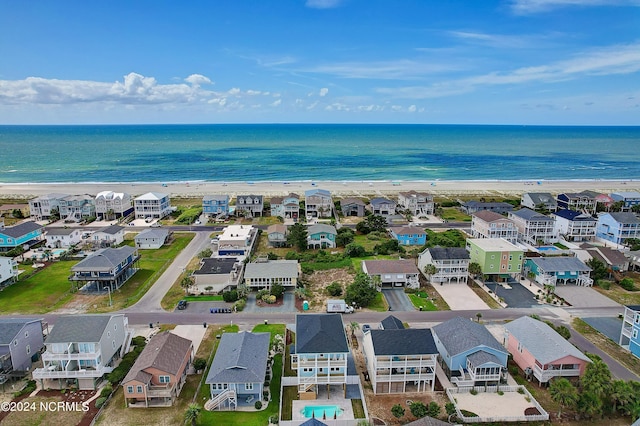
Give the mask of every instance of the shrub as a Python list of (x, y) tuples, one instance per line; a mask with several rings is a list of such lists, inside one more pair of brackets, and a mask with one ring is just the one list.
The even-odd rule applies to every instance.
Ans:
[(36, 381), (32, 380), (29, 380), (23, 389), (14, 393), (14, 397), (18, 397), (23, 395), (32, 393), (36, 388)]
[(270, 415), (269, 422), (272, 424), (278, 424), (279, 420), (278, 415), (272, 415), (271, 417)]
[(262, 403), (261, 401), (256, 401), (254, 407), (255, 405), (255, 409), (259, 410), (261, 409), (263, 404)]
[(445, 410), (447, 414), (447, 415), (451, 415), (455, 413), (456, 413), (455, 404), (451, 402), (447, 402), (445, 405)]
[(436, 418), (440, 415), (441, 409), (437, 402), (433, 401), (431, 401), (428, 406), (427, 411), (427, 415), (430, 417)]
[(223, 298), (224, 301), (228, 303), (236, 302), (239, 298), (238, 293), (236, 289), (232, 289), (234, 290), (227, 291), (222, 294)]
[(504, 392), (500, 390), (496, 392), (498, 393), (497, 394), (500, 396), (504, 395)]
[(611, 282), (607, 280), (597, 280), (596, 283), (597, 286), (605, 290), (609, 290), (611, 286)]
[(280, 297), (284, 294), (285, 290), (284, 286), (278, 283), (274, 283), (271, 287), (270, 294), (276, 298)]
[(95, 405), (98, 409), (102, 407), (105, 403), (107, 399), (107, 397), (102, 396), (98, 398), (97, 397)]
[(269, 295), (269, 291), (265, 289), (258, 291), (256, 295), (256, 299), (259, 300), (264, 300), (265, 296), (267, 296)]
[(101, 391), (100, 396), (101, 397), (107, 397), (112, 393), (113, 389), (111, 385), (112, 384), (106, 384)]
[(198, 358), (195, 358), (193, 362), (193, 366), (196, 371), (201, 371), (205, 369), (207, 365), (207, 361), (205, 359), (197, 357)]
[(634, 281), (630, 278), (623, 278), (619, 283), (620, 286), (624, 289), (628, 291), (634, 291), (636, 290)]
[(143, 346), (143, 348), (146, 344), (146, 340), (144, 336), (137, 336), (133, 338), (132, 339), (131, 344), (134, 346)]
[(245, 308), (246, 304), (246, 299), (239, 299), (239, 300), (235, 302), (233, 306), (233, 310), (239, 312), (243, 310)]
[(391, 411), (394, 417), (398, 418), (403, 417), (405, 413), (405, 409), (399, 404), (396, 404), (392, 406)]
[(425, 417), (428, 413), (428, 411), (427, 406), (423, 403), (418, 401), (410, 404), (410, 410), (411, 412), (414, 417), (419, 418)]
[(364, 247), (361, 245), (352, 242), (346, 245), (345, 250), (344, 252), (346, 256), (351, 257), (362, 257), (366, 255), (366, 251)]
[(524, 388), (520, 387), (517, 392), (521, 394), (522, 394), (526, 393), (524, 392)]
[(329, 294), (330, 295), (335, 297), (338, 296), (342, 295), (343, 291), (342, 285), (338, 282), (334, 282), (327, 286), (326, 289)]
[(472, 395), (477, 395), (478, 392), (476, 391), (478, 390), (472, 389), (470, 391), (471, 396)]

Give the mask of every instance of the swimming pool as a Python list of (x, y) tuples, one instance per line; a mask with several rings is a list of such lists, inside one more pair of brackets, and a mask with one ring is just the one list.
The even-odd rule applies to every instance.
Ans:
[(559, 249), (557, 247), (553, 246), (542, 246), (537, 248), (538, 251), (558, 251)]
[(301, 413), (305, 418), (309, 418), (314, 417), (318, 419), (333, 419), (335, 414), (335, 417), (341, 416), (343, 414), (343, 410), (339, 406), (335, 405), (323, 405), (321, 406), (305, 406)]
[(59, 256), (67, 251), (66, 249), (54, 249), (53, 248), (52, 253), (54, 256)]

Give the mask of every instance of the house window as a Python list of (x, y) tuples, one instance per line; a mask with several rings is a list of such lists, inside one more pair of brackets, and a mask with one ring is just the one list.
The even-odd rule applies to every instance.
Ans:
[(29, 354), (30, 354), (31, 350), (30, 349), (30, 345), (26, 345), (26, 353)]
[(522, 343), (519, 342), (517, 348), (518, 352), (522, 353), (523, 349), (523, 347)]
[(18, 345), (18, 341), (16, 340), (14, 340), (14, 346), (17, 346)]
[(28, 338), (29, 334), (28, 330), (26, 331), (25, 332), (25, 338)]
[(245, 389), (248, 390), (253, 390), (254, 384), (252, 383), (246, 383), (245, 385)]
[(640, 324), (640, 314), (636, 314), (634, 318), (634, 322), (637, 324)]
[(638, 331), (639, 330), (635, 329), (633, 331), (633, 338), (636, 339), (638, 338)]
[(161, 384), (170, 383), (170, 376), (164, 375), (163, 376), (159, 376), (159, 380)]
[(133, 393), (133, 388), (134, 390), (133, 386), (127, 386), (127, 393)]
[(137, 385), (136, 389), (137, 391), (137, 393), (142, 393), (143, 391), (142, 387), (141, 385)]
[(111, 334), (109, 330), (107, 333), (107, 337), (111, 337)]
[(112, 348), (115, 349), (116, 347), (116, 343), (114, 339), (112, 342)]

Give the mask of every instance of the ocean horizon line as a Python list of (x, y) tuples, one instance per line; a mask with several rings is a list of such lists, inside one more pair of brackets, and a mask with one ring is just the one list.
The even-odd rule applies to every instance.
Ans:
[(112, 127), (156, 126), (160, 127), (183, 126), (387, 126), (412, 126), (435, 127), (439, 126), (462, 127), (466, 126), (473, 127), (546, 127), (569, 128), (640, 128), (639, 124), (617, 124), (613, 125), (593, 124), (546, 124), (538, 123), (534, 124), (494, 123), (385, 123), (377, 123), (355, 122), (351, 123), (329, 122), (285, 122), (281, 123), (273, 122), (248, 122), (244, 123), (49, 123), (27, 124), (0, 124), (0, 128), (5, 127)]

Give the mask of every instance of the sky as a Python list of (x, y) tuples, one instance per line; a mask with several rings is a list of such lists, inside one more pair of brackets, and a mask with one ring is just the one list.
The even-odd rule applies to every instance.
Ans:
[(172, 1), (168, 0), (106, 1), (38, 0), (20, 1), (0, 0), (0, 124), (260, 123), (388, 123), (560, 125), (640, 125), (640, 0), (260, 0)]

